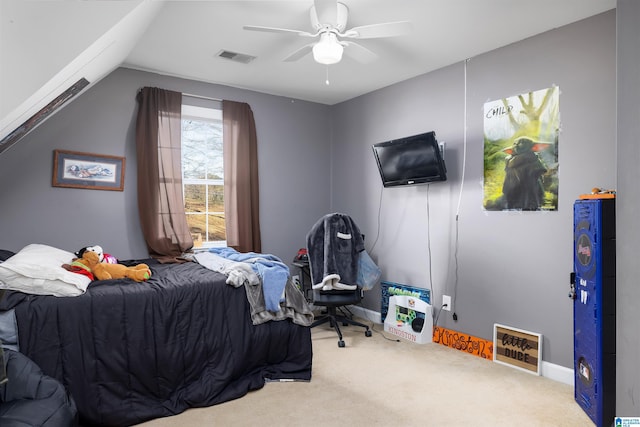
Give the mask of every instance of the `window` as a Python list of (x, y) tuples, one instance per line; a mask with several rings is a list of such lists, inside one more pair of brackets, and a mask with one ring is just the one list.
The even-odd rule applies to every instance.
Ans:
[(224, 211), (223, 152), (223, 138), (222, 113), (221, 109), (182, 105), (182, 169), (184, 205), (188, 225), (194, 241), (194, 248), (201, 247), (226, 246), (226, 235)]

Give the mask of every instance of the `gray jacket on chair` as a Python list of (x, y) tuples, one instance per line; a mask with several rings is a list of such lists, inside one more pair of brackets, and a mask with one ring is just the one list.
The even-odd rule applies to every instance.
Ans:
[(313, 289), (321, 288), (325, 290), (332, 289), (354, 289), (357, 281), (359, 253), (364, 249), (364, 241), (359, 229), (355, 223), (348, 215), (340, 213), (331, 213), (319, 219), (306, 236)]

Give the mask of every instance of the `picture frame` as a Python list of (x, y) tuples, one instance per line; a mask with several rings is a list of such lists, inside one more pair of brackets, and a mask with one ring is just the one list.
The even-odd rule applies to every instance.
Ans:
[(125, 158), (117, 156), (96, 154), (62, 150), (54, 150), (54, 157), (52, 186), (60, 187), (99, 190), (124, 191), (125, 162)]
[(536, 375), (541, 375), (542, 349), (542, 344), (543, 340), (541, 334), (496, 323), (495, 322), (494, 327), (493, 340), (494, 362), (506, 365)]

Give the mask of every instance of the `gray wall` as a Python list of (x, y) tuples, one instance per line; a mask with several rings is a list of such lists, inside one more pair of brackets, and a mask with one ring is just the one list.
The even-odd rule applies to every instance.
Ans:
[[(329, 183), (326, 171), (329, 161), (330, 115), (328, 106), (226, 87), (120, 68), (83, 94), (0, 156), (0, 247), (16, 251), (30, 243), (43, 243), (74, 251), (88, 244), (101, 244), (105, 251), (121, 259), (148, 257), (148, 253), (141, 234), (137, 209), (135, 145), (136, 93), (143, 86), (154, 86), (182, 92), (249, 103), (254, 113), (259, 141), (260, 210), (261, 214), (263, 251), (274, 254), (288, 261), (305, 242), (304, 237), (310, 226), (310, 219), (324, 215), (329, 204)], [(51, 187), (53, 149), (60, 149), (122, 156), (126, 157), (125, 191), (121, 192), (60, 188)]]
[[(467, 147), (465, 176), (459, 214), (458, 269), (455, 265), (456, 214), (461, 182), (464, 139), (465, 62), (403, 82), (338, 105), (332, 109), (334, 132), (332, 146), (332, 210), (350, 212), (366, 236), (369, 250), (375, 242), (372, 255), (383, 269), (383, 279), (433, 289), (433, 303), (440, 307), (443, 294), (457, 296), (453, 303), (459, 321), (452, 320), (452, 312), (443, 312), (439, 317), (439, 325), (492, 340), (493, 324), (499, 323), (543, 334), (543, 360), (566, 367), (573, 367), (572, 301), (567, 297), (573, 260), (573, 201), (594, 187), (615, 188), (615, 69), (616, 65), (615, 10), (473, 58), (467, 62)], [(487, 212), (482, 209), (483, 154), (483, 104), (488, 101), (546, 88), (553, 85), (560, 87), (561, 130), (559, 144), (559, 209), (555, 212)], [(446, 142), (447, 182), (413, 187), (383, 189), (371, 151), (372, 143), (432, 130), (436, 131), (439, 139)], [(366, 295), (365, 306), (379, 312), (381, 294), (377, 288)]]
[[(123, 69), (114, 72), (0, 156), (0, 247), (15, 250), (34, 241), (72, 250), (93, 242), (119, 258), (139, 258), (148, 256), (139, 229), (136, 200), (135, 127), (135, 93), (140, 87), (151, 86), (250, 103), (255, 115), (259, 141), (263, 250), (289, 260), (304, 243), (304, 236), (319, 216), (335, 210), (351, 214), (367, 237), (367, 246), (383, 270), (383, 279), (434, 289), (434, 303), (441, 302), (442, 294), (455, 295), (454, 310), (460, 318), (456, 323), (446, 311), (439, 318), (440, 325), (491, 340), (493, 323), (502, 323), (544, 334), (543, 360), (572, 368), (572, 304), (567, 297), (569, 273), (572, 269), (572, 201), (595, 186), (615, 188), (616, 64), (615, 15), (612, 11), (476, 57), (466, 62), (466, 93), (465, 88), (465, 63), (457, 64), (331, 107), (237, 89)], [(483, 212), (482, 207), (482, 109), (485, 102), (551, 86), (559, 85), (562, 126), (560, 137), (560, 199), (558, 212), (536, 213)], [(428, 186), (383, 189), (371, 151), (372, 143), (434, 129), (445, 143), (449, 181)], [(51, 187), (52, 152), (55, 148), (127, 156), (125, 193)], [(379, 288), (366, 294), (365, 306), (379, 312)], [(465, 128), (465, 101), (467, 106), (465, 186), (461, 189)], [(456, 215), (460, 193), (459, 221)]]
[(638, 251), (638, 243), (640, 239), (640, 227), (638, 227), (638, 213), (640, 209), (640, 199), (638, 194), (640, 146), (638, 139), (640, 132), (640, 51), (640, 2), (633, 0), (617, 0), (617, 30), (618, 76), (617, 127), (618, 195), (616, 207), (617, 226), (617, 294), (616, 298), (617, 306), (617, 343), (616, 355), (617, 359), (616, 416), (638, 416), (640, 412), (640, 371), (637, 367), (640, 350), (640, 336), (638, 329), (640, 322), (640, 311), (637, 306), (640, 298)]

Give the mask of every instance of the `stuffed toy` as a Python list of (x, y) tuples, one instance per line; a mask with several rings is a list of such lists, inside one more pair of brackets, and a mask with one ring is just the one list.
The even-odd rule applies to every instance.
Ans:
[(84, 253), (87, 251), (92, 251), (98, 253), (100, 262), (104, 262), (114, 264), (118, 263), (117, 259), (113, 256), (109, 254), (103, 252), (103, 248), (97, 244), (93, 246), (87, 246), (82, 248), (73, 254), (75, 254), (77, 258), (82, 258)]
[(105, 280), (123, 278), (130, 278), (137, 282), (145, 281), (151, 277), (151, 269), (145, 264), (139, 264), (130, 267), (120, 264), (112, 264), (104, 262), (100, 262), (98, 253), (94, 251), (85, 251), (81, 258), (74, 260), (71, 265), (72, 268), (81, 269), (83, 268), (87, 270), (98, 280)]
[(77, 258), (76, 258), (69, 264), (62, 264), (62, 268), (71, 272), (83, 275), (88, 277), (92, 281), (96, 280), (93, 274), (91, 269)]

